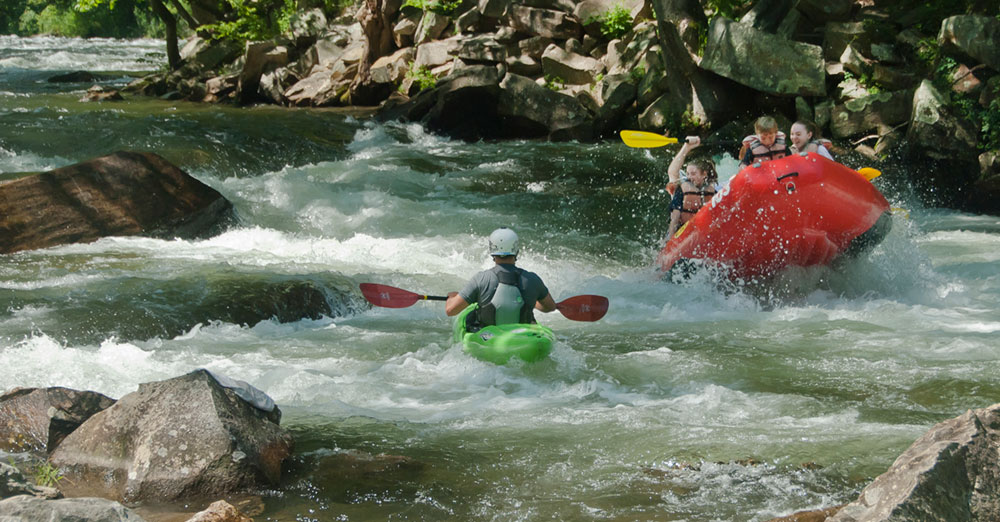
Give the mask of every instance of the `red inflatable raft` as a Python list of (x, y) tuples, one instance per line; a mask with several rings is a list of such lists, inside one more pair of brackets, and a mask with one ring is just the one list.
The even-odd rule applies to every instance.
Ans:
[(891, 213), (888, 201), (863, 175), (843, 165), (810, 152), (807, 156), (795, 155), (744, 168), (668, 241), (658, 259), (660, 267), (666, 273), (681, 259), (710, 261), (727, 267), (734, 278), (747, 278), (771, 274), (787, 266), (827, 265), (838, 255), (859, 253), (877, 245), (891, 229)]

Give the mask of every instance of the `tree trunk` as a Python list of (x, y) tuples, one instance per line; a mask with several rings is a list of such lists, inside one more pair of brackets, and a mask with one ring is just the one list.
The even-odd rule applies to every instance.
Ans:
[(179, 50), (177, 36), (177, 20), (160, 0), (150, 0), (150, 4), (155, 14), (164, 22), (166, 32), (165, 37), (168, 62), (169, 68), (172, 70), (179, 68), (181, 60)]
[(384, 85), (373, 83), (370, 72), (371, 67), (378, 58), (387, 54), (393, 49), (393, 44), (391, 28), (383, 13), (383, 0), (366, 0), (356, 16), (361, 25), (365, 39), (363, 54), (356, 76), (350, 87), (350, 104), (355, 105), (376, 105), (387, 97), (391, 92), (391, 85)]
[(195, 31), (201, 24), (195, 20), (185, 7), (177, 0), (171, 0), (171, 3), (177, 12), (180, 17), (186, 22), (192, 31)]

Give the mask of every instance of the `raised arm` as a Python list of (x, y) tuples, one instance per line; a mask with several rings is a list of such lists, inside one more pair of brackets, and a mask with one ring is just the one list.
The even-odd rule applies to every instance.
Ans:
[(677, 183), (680, 179), (680, 171), (686, 158), (687, 153), (701, 144), (699, 136), (688, 136), (680, 149), (673, 159), (668, 167), (668, 183)]

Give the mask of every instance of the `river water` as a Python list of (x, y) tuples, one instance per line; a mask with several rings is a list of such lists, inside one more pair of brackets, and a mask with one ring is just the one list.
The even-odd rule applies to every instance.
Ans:
[[(158, 68), (165, 58), (161, 42), (0, 37), (0, 173), (47, 170), (122, 149), (156, 151), (233, 201), (241, 224), (217, 237), (194, 241), (118, 237), (0, 257), (0, 388), (62, 386), (122, 397), (144, 382), (172, 378), (202, 366), (252, 384), (274, 397), (296, 439), (296, 454), (280, 487), (262, 492), (267, 520), (757, 520), (848, 502), (933, 423), (1000, 401), (1000, 274), (1000, 218), (927, 208), (896, 193), (887, 194), (894, 206), (904, 207), (886, 241), (867, 256), (829, 268), (789, 271), (766, 285), (718, 284), (705, 275), (681, 282), (660, 281), (652, 266), (668, 218), (662, 186), (670, 150), (630, 150), (621, 143), (463, 142), (437, 137), (412, 124), (377, 124), (347, 111), (226, 107), (140, 99), (98, 104), (77, 101), (91, 84), (49, 83), (54, 74), (81, 69), (104, 74), (101, 84), (120, 88), (134, 73)], [(489, 266), (484, 236), (500, 224), (514, 227), (524, 243), (519, 265), (539, 273), (557, 300), (586, 292), (610, 297), (611, 310), (599, 323), (574, 323), (554, 313), (539, 316), (559, 337), (549, 360), (500, 367), (473, 359), (450, 341), (450, 323), (440, 303), (426, 301), (404, 309), (370, 309), (356, 286), (371, 281), (435, 295), (458, 289), (473, 272)], [(275, 282), (303, 282), (323, 290), (333, 313), (295, 321), (233, 322), (231, 308), (255, 299)], [(381, 453), (409, 459), (400, 467), (376, 459), (368, 465), (383, 471), (350, 471), (344, 461)], [(722, 171), (731, 176), (734, 162), (725, 156)]]

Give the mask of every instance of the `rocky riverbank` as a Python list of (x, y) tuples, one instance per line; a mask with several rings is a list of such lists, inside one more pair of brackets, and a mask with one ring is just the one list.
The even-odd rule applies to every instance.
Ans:
[[(299, 13), (288, 35), (272, 41), (237, 43), (192, 38), (183, 49), (181, 68), (145, 78), (128, 87), (132, 93), (209, 102), (266, 103), (294, 106), (378, 105), (378, 118), (421, 122), (436, 132), (463, 139), (545, 138), (555, 140), (615, 139), (618, 129), (634, 128), (672, 134), (701, 133), (732, 141), (752, 132), (752, 120), (762, 114), (774, 114), (785, 129), (796, 118), (814, 119), (839, 148), (862, 155), (856, 161), (889, 166), (887, 175), (911, 183), (930, 203), (993, 213), (1000, 213), (1000, 134), (1000, 22), (996, 6), (981, 8), (979, 14), (943, 13), (941, 9), (900, 13), (893, 3), (840, 0), (833, 2), (755, 1), (738, 21), (717, 15), (709, 22), (700, 8), (685, 10), (666, 0), (640, 1), (485, 0), (420, 5), (400, 0), (374, 0), (358, 6), (356, 13), (330, 20), (318, 9)], [(911, 166), (904, 175), (890, 168), (899, 160)]]
[[(46, 484), (32, 484), (17, 467), (0, 463), (0, 516), (29, 520), (54, 519), (70, 515), (81, 521), (142, 521), (144, 511), (150, 520), (245, 521), (262, 510), (263, 501), (252, 492), (280, 483), (284, 463), (293, 453), (292, 435), (279, 426), (281, 413), (269, 396), (243, 382), (201, 369), (179, 377), (145, 384), (117, 401), (97, 393), (57, 388), (11, 390), (0, 397), (0, 450), (34, 456), (36, 481)], [(791, 515), (775, 521), (805, 520), (839, 522), (897, 520), (996, 520), (1000, 515), (1000, 483), (996, 476), (999, 404), (975, 410), (937, 424), (917, 440), (895, 461), (888, 471), (873, 480), (854, 502), (841, 506)], [(402, 465), (419, 468), (406, 457), (352, 457), (340, 463), (346, 477), (360, 465), (373, 472)], [(191, 513), (191, 507), (208, 506), (203, 512)], [(162, 505), (173, 506), (165, 516)]]

